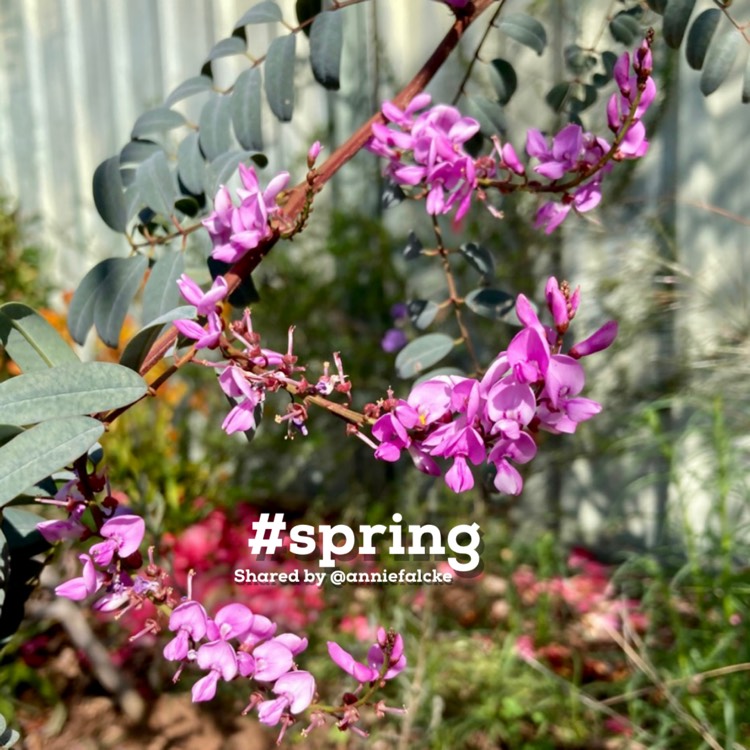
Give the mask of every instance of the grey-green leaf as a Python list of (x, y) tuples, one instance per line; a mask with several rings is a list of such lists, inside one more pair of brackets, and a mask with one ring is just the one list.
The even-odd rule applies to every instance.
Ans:
[(248, 10), (239, 20), (235, 25), (235, 29), (247, 25), (254, 24), (278, 22), (282, 21), (282, 14), (280, 9), (276, 3), (271, 0), (264, 0)]
[(434, 320), (440, 308), (438, 304), (430, 300), (415, 299), (417, 300), (412, 300), (407, 303), (407, 310), (413, 324), (417, 329), (422, 330), (428, 327)]
[(493, 254), (486, 248), (474, 242), (469, 242), (461, 245), (459, 251), (466, 259), (478, 272), (484, 276), (492, 276), (495, 271), (495, 260)]
[(538, 20), (524, 13), (517, 12), (504, 15), (497, 24), (498, 28), (513, 39), (535, 51), (538, 55), (542, 55), (547, 42), (546, 30)]
[(236, 171), (240, 163), (244, 163), (254, 155), (249, 152), (237, 150), (233, 150), (222, 154), (211, 162), (206, 169), (206, 192), (211, 196), (215, 195), (220, 185), (226, 184)]
[(149, 350), (158, 338), (166, 324), (178, 319), (194, 319), (197, 315), (195, 306), (186, 305), (174, 309), (162, 315), (137, 332), (125, 347), (120, 358), (120, 364), (137, 372)]
[(142, 316), (143, 323), (147, 324), (173, 309), (177, 306), (180, 300), (180, 294), (177, 282), (184, 270), (184, 256), (182, 252), (176, 251), (167, 251), (152, 267), (144, 289)]
[(268, 102), (272, 112), (281, 122), (286, 122), (292, 119), (294, 104), (294, 83), (296, 35), (288, 34), (274, 39), (269, 47), (265, 63), (265, 89)]
[(442, 333), (431, 333), (413, 340), (398, 353), (395, 362), (398, 375), (402, 378), (410, 378), (418, 375), (441, 360), (452, 350), (454, 343), (450, 337)]
[(165, 217), (172, 215), (174, 202), (177, 197), (177, 192), (174, 177), (169, 167), (165, 153), (161, 151), (155, 153), (139, 165), (136, 172), (136, 183), (140, 197), (151, 210)]
[(205, 163), (199, 145), (199, 135), (195, 132), (191, 132), (179, 143), (177, 157), (179, 178), (184, 188), (194, 195), (199, 195), (204, 192), (205, 172)]
[(163, 150), (161, 146), (153, 141), (146, 139), (137, 139), (129, 141), (126, 145), (120, 152), (120, 164), (122, 167), (135, 165), (136, 166), (157, 152)]
[(116, 232), (125, 232), (128, 220), (122, 178), (120, 171), (120, 156), (114, 156), (102, 162), (96, 169), (93, 178), (93, 197), (97, 211), (106, 224)]
[(188, 79), (175, 88), (169, 95), (165, 101), (165, 106), (170, 107), (175, 103), (191, 96), (211, 90), (213, 86), (213, 82), (211, 77), (204, 75), (199, 75)]
[(675, 50), (680, 46), (692, 12), (695, 5), (696, 0), (669, 0), (664, 10), (663, 21), (663, 29), (662, 33), (667, 44)]
[(70, 364), (79, 362), (77, 355), (52, 325), (31, 308), (22, 303), (12, 302), (0, 305), (0, 340), (5, 350), (23, 372), (40, 370), (59, 365)]
[(0, 507), (6, 504), (25, 489), (72, 462), (85, 453), (104, 432), (103, 424), (92, 418), (80, 416), (78, 417), (47, 420), (25, 431), (0, 448)]
[(713, 38), (706, 53), (700, 81), (700, 89), (704, 96), (710, 95), (722, 84), (729, 74), (740, 48), (742, 36), (734, 27), (728, 25), (724, 30)]
[(1, 530), (7, 540), (10, 549), (13, 554), (20, 552), (27, 556), (32, 556), (40, 553), (49, 548), (49, 544), (36, 529), (36, 525), (44, 519), (38, 514), (19, 508), (5, 506), (2, 512), (2, 521)]
[(490, 137), (494, 135), (501, 134), (506, 131), (506, 121), (503, 108), (496, 102), (484, 96), (472, 96), (467, 99), (467, 106), (469, 113), (479, 122), (481, 131), (483, 135)]
[(465, 299), (465, 303), (472, 311), (481, 316), (496, 320), (502, 320), (514, 307), (515, 301), (513, 296), (500, 290), (489, 288), (480, 288), (474, 290), (467, 295)]
[(148, 111), (142, 114), (136, 121), (131, 132), (131, 139), (139, 138), (145, 135), (166, 131), (179, 127), (185, 123), (185, 119), (182, 114), (167, 107), (160, 107)]
[(229, 96), (214, 93), (202, 108), (199, 123), (199, 140), (201, 149), (207, 160), (211, 161), (230, 149), (232, 145), (230, 126)]
[(625, 45), (630, 46), (642, 33), (640, 24), (637, 19), (628, 13), (623, 11), (615, 15), (609, 25), (610, 32), (615, 40)]
[(742, 103), (750, 103), (750, 56), (748, 56), (745, 68), (743, 77), (742, 96)]
[(148, 265), (146, 256), (137, 255), (126, 258), (111, 258), (105, 275), (101, 280), (97, 290), (93, 318), (97, 332), (104, 343), (111, 347), (117, 348), (120, 332), (129, 308), (139, 288)]
[(61, 366), (21, 375), (9, 379), (0, 384), (0, 423), (21, 426), (42, 422), (50, 416), (65, 417), (99, 413), (130, 404), (145, 395), (147, 388), (142, 378), (128, 369), (112, 363), (100, 362), (89, 362)]
[(685, 51), (688, 64), (695, 70), (700, 70), (703, 65), (706, 53), (722, 15), (721, 11), (717, 8), (711, 8), (700, 13), (691, 26), (686, 42)]
[(422, 243), (413, 230), (409, 232), (406, 246), (403, 248), (403, 257), (407, 260), (412, 260), (418, 258), (421, 254), (423, 247)]
[(513, 95), (517, 87), (517, 75), (512, 65), (508, 61), (501, 58), (491, 60), (490, 73), (491, 80), (496, 92), (498, 100), (501, 105), (507, 104)]
[(245, 39), (240, 36), (232, 36), (221, 40), (214, 45), (206, 58), (207, 63), (220, 58), (245, 53), (247, 48)]
[(310, 57), (312, 70), (316, 80), (328, 90), (338, 90), (340, 86), (340, 70), (343, 41), (343, 35), (342, 16), (340, 12), (326, 11), (317, 16), (313, 22), (310, 33)]
[(230, 98), (230, 112), (235, 135), (241, 146), (250, 151), (263, 151), (263, 138), (261, 112), (262, 76), (260, 67), (246, 69), (237, 79)]

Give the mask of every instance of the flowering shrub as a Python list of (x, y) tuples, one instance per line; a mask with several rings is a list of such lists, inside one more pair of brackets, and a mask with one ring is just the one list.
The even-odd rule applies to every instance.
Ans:
[[(418, 77), (320, 165), (321, 143), (309, 147), (305, 179), (290, 189), (291, 173), (283, 170), (263, 184), (249, 158), (227, 163), (205, 132), (183, 142), (176, 181), (163, 152), (152, 155), (135, 171), (141, 213), (131, 216), (118, 158), (103, 163), (94, 179), (100, 211), (110, 227), (125, 232), (133, 252), (129, 259), (108, 259), (83, 281), (71, 303), (70, 332), (80, 343), (93, 324), (106, 343), (117, 342), (126, 309), (149, 265), (150, 274), (143, 290), (144, 328), (126, 345), (119, 363), (84, 363), (39, 322), (29, 335), (27, 310), (4, 309), (26, 346), (9, 337), (5, 347), (24, 373), (3, 387), (12, 431), (0, 464), (6, 484), (0, 499), (3, 505), (25, 493), (64, 510), (65, 518), (32, 522), (46, 543), (75, 542), (81, 570), (55, 587), (55, 594), (117, 618), (140, 612), (139, 628), (130, 638), (158, 640), (162, 659), (175, 663), (175, 683), (186, 672), (199, 674), (190, 694), (196, 704), (213, 700), (223, 683), (234, 683), (249, 696), (243, 714), (254, 712), (262, 725), (279, 726), (278, 743), (298, 720), (305, 734), (327, 725), (365, 736), (360, 717), (365, 708), (377, 719), (404, 709), (387, 707), (380, 692), (412, 666), (408, 637), (384, 621), (363, 661), (332, 639), (326, 648), (332, 662), (357, 683), (330, 705), (323, 703), (314, 673), (306, 667), (308, 639), (302, 632), (325, 606), (324, 592), (314, 586), (291, 598), (275, 589), (270, 596), (217, 581), (241, 563), (246, 536), (229, 525), (224, 511), (213, 510), (183, 533), (141, 548), (154, 530), (110, 485), (106, 468), (88, 452), (110, 424), (192, 362), (212, 371), (230, 408), (220, 421), (224, 433), (253, 436), (273, 395), (283, 395), (286, 407), (274, 417), (290, 437), (308, 437), (311, 411), (331, 414), (379, 460), (394, 464), (405, 451), (422, 474), (443, 479), (453, 493), (467, 493), (488, 475), (496, 493), (519, 495), (525, 484), (519, 468), (538, 455), (541, 434), (570, 435), (603, 409), (585, 394), (584, 359), (611, 346), (618, 326), (611, 320), (571, 345), (567, 338), (581, 301), (580, 289), (550, 275), (543, 288), (547, 311), (540, 315), (529, 296), (482, 287), (462, 296), (450, 263), (463, 257), (488, 280), (494, 256), (473, 242), (454, 248), (444, 239), (439, 217), (451, 216), (453, 230), (460, 231), (476, 200), (502, 221), (501, 201), (518, 192), (542, 197), (532, 224), (550, 234), (571, 214), (593, 211), (602, 201), (605, 178), (620, 162), (642, 158), (649, 148), (643, 117), (655, 98), (650, 30), (632, 53), (622, 52), (611, 70), (616, 88), (602, 112), (612, 137), (587, 131), (577, 118), (550, 136), (533, 127), (526, 135), (525, 154), (497, 133), (477, 148), (483, 124), (449, 104), (434, 104), (423, 89), (467, 29), (492, 1), (446, 1), (455, 24)], [(251, 273), (278, 242), (306, 231), (318, 195), (346, 161), (363, 148), (385, 160), (384, 172), (395, 196), (423, 202), (435, 235), (434, 248), (410, 241), (409, 255), (437, 259), (445, 275), (448, 298), (394, 309), (391, 317), (400, 324), (384, 336), (382, 350), (399, 353), (395, 364), (402, 377), (422, 376), (403, 397), (385, 383), (375, 399), (362, 404), (339, 351), (319, 366), (306, 364), (321, 352), (295, 349), (295, 325), (288, 327), (286, 350), (271, 348), (257, 327), (247, 301)], [(329, 55), (322, 58), (320, 38), (338, 39), (341, 2), (270, 46), (266, 61), (275, 84), (265, 85), (271, 111), (282, 121), (292, 118), (283, 70), (294, 69), (294, 34), (309, 25), (313, 76), (332, 89), (339, 83)], [(622, 615), (637, 619), (633, 604), (612, 601), (604, 572), (584, 562), (586, 580), (524, 581), (519, 569), (516, 584), (521, 596), (549, 595), (612, 629)], [(466, 311), (505, 321), (513, 310), (519, 330), (484, 362), (464, 318)], [(180, 238), (183, 251), (194, 231), (208, 233), (210, 286), (191, 276), (163, 247)], [(451, 312), (459, 338), (437, 331), (408, 342), (401, 323), (408, 315), (419, 329), (445, 322)], [(245, 152), (256, 151), (257, 124), (247, 123), (231, 99), (233, 128)], [(226, 110), (228, 98), (260, 91), (255, 65), (231, 92), (216, 93)], [(440, 373), (427, 368), (460, 351), (471, 366)], [(245, 506), (237, 515), (243, 526), (259, 530), (266, 515)], [(275, 3), (260, 3), (248, 17), (248, 24), (275, 19)], [(205, 159), (217, 179), (210, 189), (194, 175)], [(538, 31), (535, 20), (523, 15), (526, 32)], [(521, 639), (520, 654), (531, 655), (534, 645)], [(236, 165), (241, 188), (228, 186)], [(531, 47), (543, 37), (522, 35)], [(174, 184), (186, 192), (171, 201)], [(35, 449), (39, 456), (15, 469)], [(171, 571), (161, 558), (172, 554)], [(253, 571), (268, 561), (253, 560)]]

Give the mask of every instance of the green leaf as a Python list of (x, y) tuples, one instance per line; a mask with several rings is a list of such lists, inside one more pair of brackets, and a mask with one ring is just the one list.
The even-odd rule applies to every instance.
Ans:
[(145, 139), (130, 140), (120, 152), (120, 163), (121, 167), (137, 165), (157, 152), (163, 150), (161, 146), (153, 141)]
[(475, 313), (480, 316), (496, 320), (502, 320), (514, 307), (515, 301), (513, 296), (500, 290), (489, 288), (480, 288), (474, 290), (467, 295), (465, 299), (466, 305)]
[(223, 39), (216, 43), (211, 49), (204, 64), (221, 58), (245, 53), (247, 48), (245, 39), (238, 35), (233, 36)]
[(121, 365), (137, 372), (149, 351), (162, 332), (166, 324), (178, 319), (194, 319), (197, 315), (195, 306), (185, 305), (171, 310), (154, 320), (137, 332), (125, 347), (120, 358)]
[(199, 195), (204, 192), (205, 172), (205, 163), (199, 145), (199, 135), (195, 132), (191, 132), (180, 142), (177, 155), (179, 179), (185, 189), (194, 195)]
[(235, 135), (238, 141), (243, 148), (250, 151), (262, 151), (263, 147), (262, 118), (261, 120), (262, 109), (261, 98), (263, 81), (260, 67), (246, 69), (236, 80), (230, 99), (230, 113)]
[(490, 73), (491, 80), (497, 94), (498, 101), (502, 105), (507, 104), (510, 100), (517, 88), (517, 76), (512, 64), (501, 58), (491, 60)]
[(651, 10), (660, 15), (664, 14), (667, 4), (669, 0), (646, 0), (646, 3)]
[(703, 65), (706, 53), (722, 15), (721, 11), (717, 8), (712, 8), (704, 11), (696, 18), (689, 30), (685, 48), (686, 58), (690, 67), (699, 71)]
[(105, 277), (112, 259), (105, 259), (97, 264), (86, 274), (77, 287), (69, 306), (67, 323), (69, 332), (74, 341), (80, 345), (84, 344), (87, 336), (94, 323), (94, 311), (99, 287)]
[(310, 42), (310, 58), (312, 70), (316, 80), (328, 90), (338, 90), (340, 86), (340, 70), (343, 39), (342, 13), (327, 10), (316, 17), (312, 24), (309, 38)]
[(663, 20), (663, 28), (662, 32), (667, 45), (675, 49), (679, 48), (683, 38), (691, 14), (695, 5), (696, 0), (668, 0), (664, 13)]
[(18, 508), (6, 506), (2, 512), (2, 522), (0, 528), (6, 539), (12, 554), (20, 553), (30, 557), (41, 553), (48, 549), (50, 545), (36, 528), (37, 524), (44, 519), (38, 514)]
[(143, 298), (142, 321), (146, 324), (175, 308), (180, 301), (180, 293), (176, 282), (184, 271), (184, 254), (179, 251), (167, 251), (152, 267), (144, 289)]
[(23, 372), (40, 370), (59, 365), (75, 363), (80, 361), (75, 353), (53, 326), (31, 308), (22, 303), (12, 302), (0, 305), (0, 340), (5, 350)]
[(423, 247), (421, 242), (414, 231), (410, 231), (408, 236), (407, 243), (402, 252), (405, 260), (412, 260), (418, 258), (421, 254)]
[(453, 349), (454, 343), (450, 337), (442, 333), (431, 333), (413, 340), (402, 349), (396, 357), (395, 364), (398, 375), (402, 378), (410, 378), (418, 375), (441, 360)]
[(113, 156), (100, 164), (94, 172), (92, 189), (96, 209), (103, 220), (113, 230), (119, 232), (126, 232), (128, 219), (124, 194), (124, 188), (120, 171), (120, 156)]
[(474, 268), (481, 274), (488, 277), (493, 275), (495, 271), (495, 260), (493, 254), (483, 246), (473, 242), (461, 244), (459, 251)]
[(322, 12), (322, 0), (296, 0), (295, 7), (296, 14), (299, 25), (303, 26), (303, 31), (309, 38), (310, 34), (310, 24), (306, 23)]
[(547, 41), (546, 31), (540, 22), (527, 14), (518, 12), (508, 14), (501, 18), (496, 27), (516, 41), (532, 49), (541, 56), (544, 51)]
[(433, 301), (427, 300), (418, 299), (407, 302), (407, 310), (413, 324), (417, 329), (422, 330), (428, 327), (434, 320), (440, 309), (439, 305)]
[(266, 72), (265, 79), (265, 89), (268, 102), (272, 112), (282, 122), (289, 122), (292, 118), (294, 103), (294, 83), (296, 36), (291, 34), (275, 38), (269, 47), (265, 63)]
[(182, 114), (167, 107), (160, 107), (148, 111), (142, 114), (136, 121), (131, 132), (131, 139), (136, 139), (149, 134), (167, 131), (184, 125), (186, 121)]
[(700, 89), (704, 96), (710, 95), (725, 81), (731, 70), (740, 48), (742, 38), (740, 33), (732, 26), (727, 26), (722, 32), (714, 37), (707, 49), (700, 81)]
[(595, 67), (598, 58), (575, 43), (566, 47), (564, 51), (564, 56), (565, 64), (571, 72), (578, 76), (583, 75)]
[(467, 98), (467, 103), (470, 113), (479, 123), (482, 134), (489, 137), (500, 133), (504, 133), (506, 129), (506, 122), (503, 108), (496, 102), (484, 96), (473, 96)]
[(552, 110), (556, 112), (561, 112), (564, 108), (569, 96), (571, 89), (571, 84), (568, 82), (563, 82), (553, 86), (547, 93), (545, 96), (545, 101)]
[(235, 25), (235, 29), (247, 25), (264, 23), (281, 22), (283, 17), (280, 9), (276, 3), (271, 0), (264, 0), (251, 8), (243, 15)]
[(104, 431), (103, 425), (94, 418), (79, 416), (70, 418), (50, 419), (25, 431), (0, 448), (0, 507), (6, 504), (25, 489), (72, 462), (83, 454), (97, 441)]
[(0, 422), (9, 425), (28, 425), (44, 421), (52, 414), (57, 418), (98, 413), (130, 404), (146, 394), (147, 388), (142, 378), (128, 369), (112, 363), (102, 362), (90, 362), (61, 366), (21, 375), (9, 379), (0, 384)]
[(94, 324), (98, 334), (104, 343), (113, 348), (117, 348), (120, 332), (129, 308), (140, 286), (149, 263), (145, 256), (136, 255), (125, 258), (110, 259), (110, 264), (106, 275), (99, 287), (94, 308)]
[(632, 45), (642, 34), (641, 24), (631, 14), (626, 11), (622, 11), (614, 16), (609, 25), (609, 30), (615, 40), (627, 46)]
[(570, 111), (575, 114), (582, 112), (587, 109), (595, 103), (597, 99), (597, 91), (595, 86), (588, 84), (583, 84), (577, 83), (575, 86), (576, 93), (580, 96), (571, 97), (569, 101), (570, 105)]
[(147, 206), (157, 214), (167, 217), (172, 216), (174, 203), (177, 193), (173, 174), (170, 170), (165, 152), (161, 151), (154, 154), (139, 165), (136, 172), (136, 183), (139, 194)]
[(194, 95), (212, 90), (213, 82), (211, 77), (204, 75), (199, 75), (188, 79), (175, 88), (169, 95), (165, 101), (165, 106), (170, 107), (177, 102)]
[(207, 160), (211, 161), (228, 151), (232, 145), (230, 126), (229, 96), (219, 94), (213, 94), (202, 108), (199, 123), (199, 139), (200, 147)]

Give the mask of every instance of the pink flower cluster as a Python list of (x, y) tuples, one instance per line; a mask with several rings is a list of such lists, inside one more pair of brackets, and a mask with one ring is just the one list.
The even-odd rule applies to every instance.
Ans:
[(240, 201), (239, 205), (234, 205), (229, 189), (222, 185), (215, 198), (214, 211), (202, 222), (208, 231), (214, 245), (211, 255), (217, 260), (233, 264), (271, 235), (270, 219), (280, 211), (276, 200), (289, 182), (290, 173), (282, 172), (271, 180), (265, 190), (261, 190), (258, 178), (253, 168), (240, 163), (239, 170), (243, 187), (236, 191)]
[(260, 684), (264, 691), (270, 690), (277, 697), (266, 698), (265, 692), (255, 692), (245, 713), (257, 707), (260, 722), (273, 726), (282, 721), (284, 727), (294, 721), (291, 714), (298, 714), (309, 706), (315, 693), (315, 681), (311, 674), (296, 668), (294, 658), (307, 648), (307, 640), (291, 633), (275, 635), (277, 625), (266, 617), (254, 613), (241, 603), (231, 603), (219, 609), (214, 618), (209, 618), (203, 606), (195, 600), (189, 599), (173, 609), (169, 621), (169, 629), (176, 635), (163, 649), (165, 659), (182, 662), (175, 679), (179, 677), (185, 664), (191, 661), (207, 673), (192, 686), (192, 698), (195, 703), (210, 700), (215, 696), (218, 680), (230, 681), (239, 676), (249, 678)]
[(585, 381), (583, 368), (577, 360), (608, 347), (617, 335), (617, 325), (613, 322), (606, 323), (590, 337), (572, 347), (567, 354), (561, 353), (562, 337), (578, 309), (580, 294), (551, 277), (546, 286), (546, 298), (555, 326), (542, 325), (528, 298), (518, 295), (516, 310), (523, 328), (511, 341), (506, 351), (501, 352), (481, 378), (441, 376), (423, 382), (414, 387), (406, 400), (389, 398), (379, 404), (384, 413), (373, 425), (372, 434), (379, 442), (374, 456), (385, 461), (397, 461), (403, 449), (408, 452), (419, 470), (438, 477), (442, 472), (435, 458), (451, 459), (452, 464), (444, 476), (447, 484), (454, 492), (463, 492), (474, 487), (474, 477), (469, 464), (476, 466), (488, 462), (495, 466), (494, 485), (499, 492), (519, 495), (523, 486), (521, 475), (513, 464), (526, 463), (536, 455), (536, 445), (532, 435), (541, 429), (554, 433), (573, 433), (580, 422), (590, 419), (602, 409), (598, 403), (579, 396)]
[[(601, 184), (604, 174), (612, 170), (612, 162), (642, 157), (648, 149), (642, 117), (655, 96), (656, 90), (651, 74), (650, 40), (646, 39), (635, 53), (631, 71), (630, 54), (622, 54), (615, 67), (614, 76), (620, 92), (610, 99), (607, 109), (609, 127), (615, 134), (615, 145), (573, 124), (567, 125), (549, 141), (539, 130), (531, 129), (527, 132), (526, 153), (538, 163), (532, 171), (548, 180), (547, 184), (529, 181), (527, 171), (510, 143), (502, 144), (494, 137), (495, 153), (474, 159), (465, 151), (465, 143), (480, 129), (477, 120), (463, 116), (454, 106), (438, 105), (428, 108), (432, 99), (426, 93), (418, 94), (403, 111), (390, 102), (382, 104), (382, 114), (392, 127), (379, 123), (374, 125), (367, 149), (389, 161), (385, 173), (401, 186), (420, 187), (426, 191), (426, 210), (430, 215), (446, 214), (456, 209), (454, 220), (459, 223), (468, 210), (473, 196), (485, 201), (487, 187), (494, 186), (506, 192), (522, 187), (535, 192), (559, 193), (562, 200), (545, 202), (538, 210), (535, 225), (549, 233), (559, 226), (572, 209), (582, 214), (595, 208), (601, 200)], [(501, 212), (488, 205), (490, 212), (499, 217)], [(462, 8), (465, 3), (449, 3)]]
[[(329, 363), (324, 363), (324, 371), (313, 385), (304, 378), (305, 368), (296, 364), (297, 358), (293, 353), (293, 327), (289, 328), (287, 353), (282, 353), (261, 347), (259, 334), (253, 330), (250, 311), (246, 309), (242, 319), (226, 327), (216, 304), (228, 294), (228, 285), (222, 276), (217, 277), (209, 291), (204, 293), (194, 281), (184, 274), (177, 283), (184, 298), (196, 307), (197, 313), (208, 317), (207, 329), (193, 320), (176, 320), (175, 325), (182, 334), (195, 341), (196, 348), (220, 348), (229, 356), (229, 361), (202, 363), (219, 369), (219, 385), (234, 405), (224, 420), (222, 427), (228, 434), (255, 429), (257, 411), (264, 401), (267, 393), (291, 386), (298, 395), (330, 395), (335, 391), (349, 395), (350, 386), (339, 353), (332, 354), (337, 372), (331, 373)], [(299, 402), (289, 404), (286, 415), (277, 417), (277, 422), (288, 422), (290, 433), (293, 428), (306, 435), (307, 409)]]

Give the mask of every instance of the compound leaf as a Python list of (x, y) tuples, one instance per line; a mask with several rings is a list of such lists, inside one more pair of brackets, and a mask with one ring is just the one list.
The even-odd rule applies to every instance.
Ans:
[(546, 32), (542, 24), (536, 19), (524, 13), (517, 12), (508, 14), (496, 24), (499, 29), (516, 41), (534, 50), (538, 55), (542, 55), (546, 46), (547, 40)]
[(395, 364), (398, 374), (402, 378), (410, 378), (418, 375), (444, 358), (452, 349), (454, 345), (453, 340), (444, 333), (431, 333), (413, 340), (402, 349), (396, 357)]
[(313, 22), (310, 32), (310, 57), (312, 70), (316, 80), (328, 90), (338, 90), (340, 86), (340, 70), (343, 41), (343, 29), (341, 12), (327, 11), (318, 15)]
[(231, 119), (236, 138), (242, 147), (250, 151), (261, 151), (263, 148), (261, 92), (263, 83), (260, 67), (246, 69), (236, 80), (230, 99), (230, 107)]
[(119, 155), (110, 158), (101, 163), (95, 170), (93, 178), (93, 197), (97, 211), (106, 224), (116, 232), (126, 232), (128, 218), (122, 176), (120, 170), (120, 159)]
[(268, 50), (265, 65), (266, 69), (265, 84), (266, 97), (272, 112), (281, 122), (286, 122), (292, 119), (294, 103), (294, 83), (296, 36), (292, 34), (287, 34), (273, 40)]

